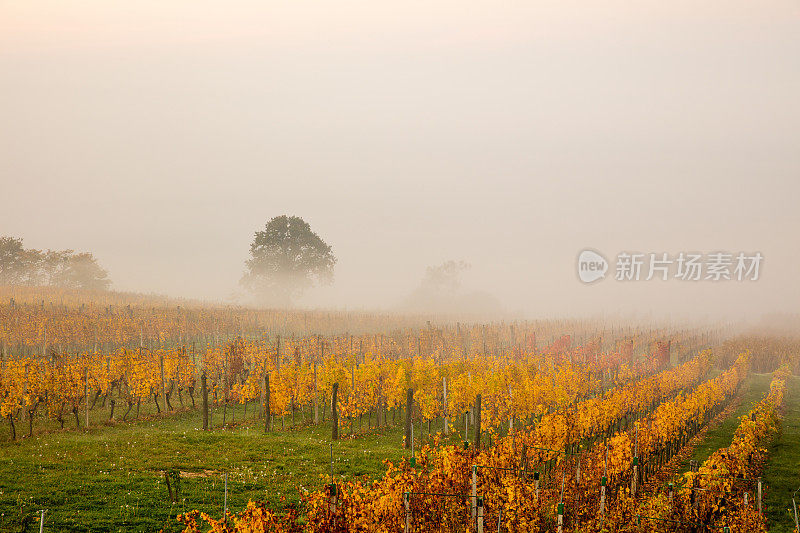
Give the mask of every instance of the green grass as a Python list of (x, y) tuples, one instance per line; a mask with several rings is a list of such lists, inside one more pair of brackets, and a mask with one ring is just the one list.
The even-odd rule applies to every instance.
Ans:
[[(33, 522), (36, 510), (46, 508), (45, 531), (158, 531), (180, 531), (174, 515), (197, 508), (219, 518), (222, 514), (224, 493), (223, 472), (229, 473), (228, 508), (240, 511), (249, 499), (266, 500), (280, 508), (300, 502), (298, 487), (321, 489), (328, 481), (330, 469), (330, 425), (306, 426), (263, 434), (262, 420), (250, 420), (232, 429), (203, 432), (199, 411), (186, 411), (168, 417), (114, 424), (102, 424), (108, 414), (92, 411), (91, 430), (74, 431), (74, 419), (67, 419), (67, 430), (58, 432), (51, 421), (37, 421), (34, 437), (10, 442), (7, 433), (0, 432), (0, 531), (39, 531)], [(791, 494), (800, 484), (800, 378), (793, 378), (787, 398), (783, 433), (770, 447), (770, 461), (764, 473), (766, 511), (773, 531), (791, 531), (791, 518), (785, 510), (791, 506)], [(344, 438), (334, 444), (334, 475), (337, 479), (376, 478), (384, 472), (384, 458), (396, 462), (403, 456), (401, 427), (399, 423), (352, 438)], [(702, 462), (715, 450), (729, 445), (740, 416), (746, 414), (768, 389), (770, 375), (753, 375), (747, 380), (741, 404), (731, 416), (709, 433), (695, 450), (692, 458)], [(182, 477), (178, 505), (171, 505), (162, 471), (173, 469), (196, 474)], [(244, 409), (238, 407), (235, 419), (240, 422)], [(215, 412), (214, 423), (221, 423), (221, 412)], [(22, 527), (26, 517), (32, 522)], [(417, 437), (424, 432), (417, 426)], [(341, 428), (346, 437), (347, 425)], [(280, 428), (280, 418), (274, 426)]]
[(800, 487), (800, 377), (792, 377), (788, 383), (788, 393), (786, 399), (781, 435), (773, 442), (769, 448), (770, 455), (768, 463), (763, 473), (762, 479), (766, 486), (766, 491), (764, 495), (765, 512), (770, 524), (770, 531), (782, 533), (794, 531), (793, 514), (787, 511), (792, 508), (792, 493)]
[[(792, 505), (792, 493), (800, 487), (800, 377), (791, 377), (785, 402), (782, 434), (769, 445), (769, 459), (762, 477), (764, 485), (764, 509), (771, 532), (794, 532), (793, 517), (788, 511)], [(707, 432), (704, 438), (695, 448), (690, 458), (680, 466), (679, 472), (686, 472), (689, 467), (688, 460), (693, 459), (702, 464), (717, 449), (729, 446), (735, 431), (739, 424), (739, 417), (747, 414), (767, 393), (772, 378), (771, 374), (753, 374), (748, 379), (743, 392), (743, 399), (735, 411), (719, 425)]]
[[(281, 508), (299, 501), (298, 487), (320, 489), (328, 482), (330, 467), (330, 424), (263, 433), (262, 421), (254, 420), (232, 429), (203, 432), (199, 411), (190, 411), (161, 419), (95, 427), (88, 431), (58, 431), (0, 444), (0, 531), (38, 531), (38, 525), (20, 526), (26, 517), (33, 518), (37, 509), (45, 508), (45, 531), (156, 531), (164, 526), (166, 531), (178, 531), (175, 514), (198, 508), (218, 517), (222, 516), (224, 493), (223, 472), (229, 472), (228, 507), (232, 510), (241, 510), (249, 499), (266, 500)], [(402, 430), (397, 426), (367, 432), (357, 438), (345, 438), (334, 443), (334, 476), (338, 479), (375, 478), (385, 471), (383, 460), (397, 461), (402, 455)], [(181, 478), (179, 505), (171, 505), (162, 471), (171, 469), (208, 475)], [(215, 412), (215, 424), (222, 419)]]
[(742, 399), (739, 405), (730, 416), (718, 425), (707, 431), (704, 437), (694, 449), (692, 455), (678, 468), (681, 473), (689, 470), (689, 460), (695, 460), (701, 464), (717, 450), (730, 445), (734, 434), (740, 422), (739, 418), (745, 415), (762, 399), (769, 390), (769, 385), (772, 379), (771, 374), (752, 374), (747, 380), (744, 386)]

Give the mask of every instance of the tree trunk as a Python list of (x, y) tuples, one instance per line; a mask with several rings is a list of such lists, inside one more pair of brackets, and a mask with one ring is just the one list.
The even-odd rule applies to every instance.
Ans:
[(128, 408), (122, 420), (125, 421), (126, 421), (127, 417), (129, 414), (133, 407), (133, 402), (129, 401), (128, 402)]

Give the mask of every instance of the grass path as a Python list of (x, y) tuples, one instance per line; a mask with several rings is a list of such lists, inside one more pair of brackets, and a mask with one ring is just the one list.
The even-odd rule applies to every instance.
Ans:
[(656, 474), (643, 485), (640, 500), (651, 497), (654, 491), (664, 490), (669, 482), (678, 484), (679, 479), (686, 470), (697, 446), (703, 443), (709, 433), (715, 431), (719, 425), (727, 421), (740, 407), (743, 395), (741, 390), (731, 401), (726, 408), (719, 413), (677, 452)]
[(770, 531), (782, 533), (794, 531), (793, 515), (787, 511), (792, 508), (792, 493), (800, 487), (800, 377), (791, 377), (788, 386), (788, 392), (784, 408), (783, 429), (782, 433), (769, 447), (770, 454), (768, 463), (763, 473), (762, 479), (766, 486), (766, 491), (764, 496), (765, 510), (770, 526)]
[(691, 454), (687, 455), (684, 461), (677, 469), (681, 472), (689, 471), (689, 460), (695, 460), (702, 464), (716, 450), (730, 445), (735, 431), (739, 425), (739, 417), (746, 415), (765, 395), (769, 390), (769, 386), (771, 379), (771, 374), (751, 374), (741, 392), (741, 399), (737, 407), (733, 411), (728, 418), (708, 430), (700, 441), (695, 445)]
[[(791, 495), (800, 485), (800, 377), (791, 377), (788, 386), (788, 391), (783, 412), (782, 431), (781, 435), (769, 445), (770, 456), (762, 476), (764, 484), (764, 508), (771, 531), (782, 533), (794, 531), (793, 519), (788, 510), (792, 508)], [(702, 439), (693, 446), (691, 453), (685, 455), (684, 459), (677, 469), (678, 474), (689, 470), (689, 460), (696, 460), (701, 464), (717, 449), (729, 446), (735, 431), (739, 424), (739, 417), (747, 414), (757, 402), (761, 400), (767, 392), (772, 378), (771, 374), (752, 374), (748, 380), (742, 393), (742, 399), (737, 407), (726, 420), (708, 429)]]

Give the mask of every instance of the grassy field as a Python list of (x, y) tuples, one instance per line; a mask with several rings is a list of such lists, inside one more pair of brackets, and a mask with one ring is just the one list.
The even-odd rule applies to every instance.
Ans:
[[(252, 420), (231, 429), (203, 432), (199, 412), (191, 411), (165, 418), (93, 428), (89, 431), (61, 431), (0, 444), (0, 531), (38, 531), (32, 524), (24, 529), (20, 524), (35, 517), (37, 509), (45, 508), (45, 531), (156, 531), (163, 527), (168, 531), (178, 530), (174, 517), (179, 512), (199, 508), (218, 517), (222, 515), (224, 495), (223, 473), (228, 472), (228, 508), (241, 510), (249, 499), (266, 500), (285, 507), (299, 501), (298, 486), (316, 490), (328, 482), (330, 467), (330, 425), (308, 426), (264, 434), (261, 420)], [(334, 444), (334, 476), (340, 479), (352, 479), (360, 476), (375, 477), (384, 471), (383, 460), (397, 461), (402, 455), (402, 430), (398, 426), (368, 431), (364, 420), (365, 434), (355, 438), (344, 438)], [(179, 505), (171, 505), (163, 472), (176, 468), (181, 472)]]

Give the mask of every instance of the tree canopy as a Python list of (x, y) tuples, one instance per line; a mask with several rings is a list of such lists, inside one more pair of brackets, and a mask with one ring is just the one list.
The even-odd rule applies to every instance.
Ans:
[(250, 248), (250, 258), (246, 262), (246, 271), (241, 283), (252, 292), (261, 302), (276, 305), (289, 305), (306, 290), (318, 284), (332, 282), (334, 265), (336, 261), (330, 246), (311, 230), (310, 225), (299, 217), (282, 215), (273, 218), (267, 223), (265, 229), (256, 233)]
[(461, 275), (472, 267), (464, 261), (448, 260), (441, 264), (428, 267), (419, 285), (405, 300), (400, 306), (405, 312), (426, 313), (437, 313), (468, 316), (498, 316), (503, 312), (501, 303), (493, 296), (483, 291), (465, 290), (462, 286)]
[(0, 284), (9, 285), (45, 285), (62, 287), (107, 290), (111, 283), (107, 271), (100, 266), (94, 256), (89, 252), (76, 253), (72, 250), (45, 250), (25, 249), (22, 239), (11, 237), (0, 237)]

